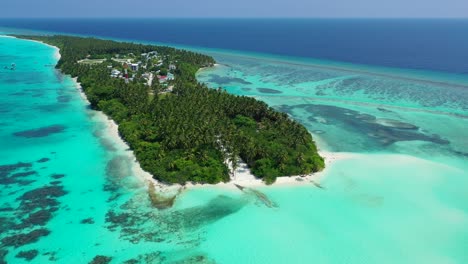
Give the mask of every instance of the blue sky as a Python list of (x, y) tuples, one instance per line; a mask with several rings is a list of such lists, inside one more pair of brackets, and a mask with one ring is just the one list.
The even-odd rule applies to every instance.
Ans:
[(385, 18), (404, 17), (408, 18), (437, 17), (447, 18), (456, 17), (468, 17), (468, 0), (167, 0), (163, 1), (159, 0), (1, 0), (0, 18), (11, 17), (347, 17), (370, 17)]

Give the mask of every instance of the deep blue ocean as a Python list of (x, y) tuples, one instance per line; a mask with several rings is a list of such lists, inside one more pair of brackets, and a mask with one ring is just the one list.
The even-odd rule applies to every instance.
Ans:
[(420, 69), (455, 73), (468, 74), (468, 19), (437, 20), (421, 19), (250, 19), (25, 19), (0, 19), (0, 27), (30, 29), (44, 31), (125, 39), (203, 47), (255, 52), (305, 58), (313, 58), (362, 64), (401, 68)]

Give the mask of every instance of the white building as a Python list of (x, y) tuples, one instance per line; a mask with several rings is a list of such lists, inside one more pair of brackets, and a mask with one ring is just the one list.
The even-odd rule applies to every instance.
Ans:
[(111, 71), (111, 77), (114, 77), (115, 78), (120, 76), (121, 74), (122, 73), (118, 70), (114, 69)]
[(131, 70), (134, 71), (138, 71), (139, 67), (139, 64), (137, 63), (131, 63), (130, 66)]

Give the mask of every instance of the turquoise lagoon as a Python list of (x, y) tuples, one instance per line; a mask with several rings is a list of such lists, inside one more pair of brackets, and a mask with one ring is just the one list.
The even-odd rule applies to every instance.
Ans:
[[(223, 263), (234, 263), (231, 259), (242, 258), (246, 262), (286, 263), (465, 263), (468, 259), (466, 248), (468, 244), (468, 194), (465, 190), (468, 183), (468, 86), (465, 76), (455, 75), (450, 79), (444, 74), (430, 73), (425, 79), (422, 72), (376, 68), (303, 61), (292, 62), (263, 57), (243, 57), (232, 54), (217, 54), (217, 60), (222, 64), (199, 72), (198, 79), (214, 88), (221, 87), (234, 94), (252, 96), (289, 115), (303, 124), (312, 132), (320, 148), (325, 151), (348, 153), (348, 158), (334, 163), (326, 171), (322, 182), (325, 191), (309, 186), (294, 188), (267, 188), (261, 189), (279, 205), (276, 211), (263, 214), (257, 219), (252, 217), (254, 209), (243, 216), (236, 215), (240, 223), (236, 230), (251, 228), (248, 232), (233, 232), (223, 236), (224, 241), (232, 239), (228, 244), (243, 238), (250, 245), (240, 244), (226, 257), (221, 241), (215, 238), (228, 225), (215, 227), (206, 249), (214, 249)], [(258, 225), (247, 225), (255, 221)]]
[[(231, 93), (256, 97), (277, 109), (286, 112), (310, 129), (322, 150), (347, 153), (348, 158), (334, 162), (324, 173), (321, 190), (308, 182), (299, 187), (277, 186), (258, 188), (272, 203), (266, 204), (250, 193), (213, 187), (196, 188), (183, 192), (172, 209), (160, 211), (151, 207), (145, 183), (134, 169), (134, 159), (126, 147), (109, 135), (108, 121), (99, 114), (89, 109), (72, 79), (55, 71), (53, 67), (57, 60), (54, 48), (37, 43), (9, 38), (0, 38), (0, 135), (0, 229), (0, 260), (9, 263), (33, 262), (38, 263), (88, 263), (97, 256), (112, 256), (112, 263), (242, 263), (468, 263), (468, 161), (468, 86), (465, 77), (432, 74), (409, 78), (415, 74), (401, 70), (374, 71), (351, 65), (344, 66), (258, 57), (242, 54), (212, 53), (221, 65), (200, 71), (197, 78), (214, 88), (221, 86)], [(14, 62), (17, 66), (15, 71), (2, 68)]]
[[(186, 209), (159, 211), (151, 207), (148, 197), (146, 184), (133, 168), (135, 164), (133, 156), (122, 143), (114, 140), (108, 127), (108, 120), (98, 113), (89, 109), (72, 79), (57, 72), (54, 68), (57, 61), (55, 49), (39, 43), (10, 38), (0, 37), (0, 113), (0, 147), (0, 263), (88, 263), (98, 256), (112, 256), (112, 263), (122, 263), (126, 261), (141, 263), (172, 263), (204, 255), (196, 247), (201, 238), (199, 229), (207, 222), (213, 221), (229, 213), (219, 206), (232, 202), (234, 210), (244, 202), (223, 197), (213, 200), (209, 208), (205, 205), (191, 206)], [(12, 63), (16, 64), (16, 70), (5, 69), (4, 65), (9, 67)]]

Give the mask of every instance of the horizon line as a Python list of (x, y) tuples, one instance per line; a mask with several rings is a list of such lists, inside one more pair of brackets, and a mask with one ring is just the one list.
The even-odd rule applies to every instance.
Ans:
[(436, 19), (447, 20), (453, 20), (468, 19), (468, 15), (467, 17), (272, 17), (209, 17), (131, 17), (127, 16), (103, 17), (93, 16), (85, 17), (81, 16), (73, 17), (47, 17), (4, 17), (0, 18), (0, 20), (17, 19), (183, 19), (235, 19), (285, 19), (289, 20), (314, 19), (335, 20), (346, 19), (353, 19), (360, 20), (358, 19), (391, 20), (406, 19), (419, 20)]

